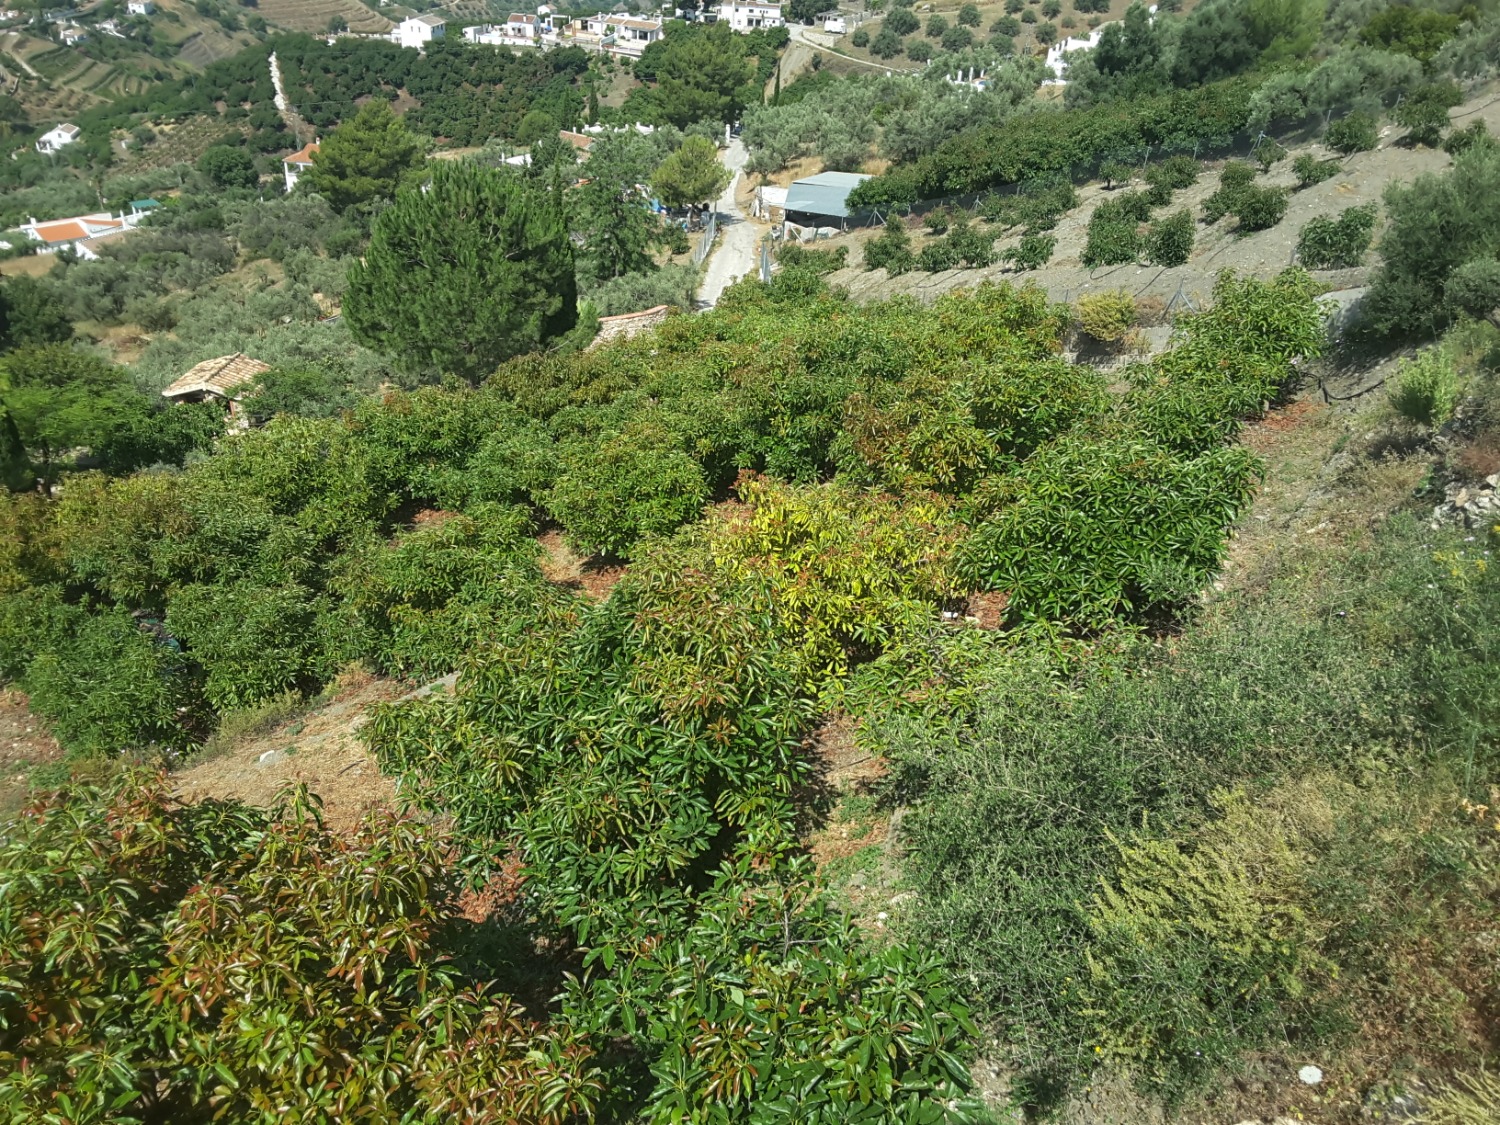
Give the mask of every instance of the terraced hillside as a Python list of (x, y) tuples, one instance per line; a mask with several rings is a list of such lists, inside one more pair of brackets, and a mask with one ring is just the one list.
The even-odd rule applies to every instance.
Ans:
[(351, 31), (372, 34), (387, 32), (393, 25), (390, 20), (356, 0), (262, 0), (256, 11), (269, 23), (292, 30), (311, 32), (322, 32), (328, 28), (331, 20), (341, 18)]

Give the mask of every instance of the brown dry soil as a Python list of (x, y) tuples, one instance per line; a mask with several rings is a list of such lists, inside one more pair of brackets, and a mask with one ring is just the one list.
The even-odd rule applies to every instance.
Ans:
[(369, 810), (395, 807), (394, 781), (382, 775), (358, 736), (370, 705), (403, 697), (411, 692), (411, 684), (359, 673), (342, 676), (327, 701), (301, 715), (281, 721), (267, 731), (250, 734), (217, 751), (209, 752), (178, 774), (177, 795), (185, 801), (238, 799), (257, 806), (269, 806), (286, 785), (303, 782), (322, 799), (326, 822), (335, 829), (351, 829)]
[(28, 711), (26, 697), (19, 692), (7, 689), (0, 692), (0, 819), (9, 817), (22, 806), (31, 786), (31, 773), (37, 767), (62, 760), (63, 752), (56, 740), (47, 732), (41, 721)]

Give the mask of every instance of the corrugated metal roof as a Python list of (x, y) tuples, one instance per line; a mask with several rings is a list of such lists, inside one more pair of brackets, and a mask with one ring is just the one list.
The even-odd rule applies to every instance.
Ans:
[(850, 215), (845, 202), (849, 194), (856, 185), (871, 177), (863, 174), (839, 172), (826, 172), (793, 182), (788, 189), (784, 206), (787, 211), (797, 211), (818, 215), (844, 218)]

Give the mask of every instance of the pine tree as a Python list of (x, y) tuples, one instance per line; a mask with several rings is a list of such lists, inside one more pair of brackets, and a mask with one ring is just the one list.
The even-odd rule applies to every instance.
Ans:
[(391, 356), (409, 371), (454, 373), (476, 383), (505, 360), (539, 348), (570, 330), (577, 320), (573, 252), (561, 207), (560, 179), (545, 190), (524, 179), (466, 163), (436, 165), (428, 189), (407, 188), (377, 217), (364, 262), (352, 270), (343, 310), (358, 340)]
[(302, 178), (311, 189), (324, 196), (335, 210), (341, 213), (351, 208), (364, 208), (376, 200), (393, 198), (404, 179), (421, 161), (422, 146), (384, 101), (377, 99), (366, 104), (353, 119), (339, 126), (323, 141), (313, 158), (313, 165)]

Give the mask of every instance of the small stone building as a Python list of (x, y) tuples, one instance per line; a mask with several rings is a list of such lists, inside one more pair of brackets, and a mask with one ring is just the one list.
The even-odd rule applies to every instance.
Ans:
[(212, 400), (223, 403), (227, 409), (231, 428), (244, 428), (249, 424), (241, 409), (241, 393), (253, 386), (260, 376), (271, 369), (270, 365), (241, 353), (236, 353), (204, 361), (196, 365), (161, 392), (164, 398), (177, 403), (202, 402)]

